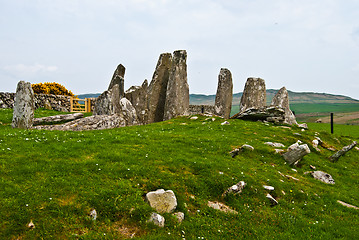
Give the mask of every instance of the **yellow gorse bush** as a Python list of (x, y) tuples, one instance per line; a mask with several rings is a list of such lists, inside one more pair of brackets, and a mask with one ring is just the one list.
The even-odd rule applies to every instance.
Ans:
[(67, 90), (64, 86), (58, 83), (53, 82), (53, 83), (46, 82), (44, 83), (31, 84), (33, 90), (35, 94), (50, 94), (59, 95), (74, 96), (74, 95), (71, 91)]

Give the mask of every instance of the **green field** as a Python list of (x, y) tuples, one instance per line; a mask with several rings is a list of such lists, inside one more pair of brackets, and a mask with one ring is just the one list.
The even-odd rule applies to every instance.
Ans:
[[(183, 117), (159, 123), (108, 130), (76, 132), (26, 130), (12, 129), (10, 125), (12, 114), (10, 109), (0, 110), (0, 239), (126, 239), (133, 235), (135, 239), (331, 239), (359, 239), (359, 210), (345, 207), (336, 202), (339, 200), (359, 206), (359, 151), (355, 149), (349, 152), (336, 163), (331, 163), (327, 158), (334, 153), (321, 147), (318, 153), (310, 145), (317, 134), (326, 144), (339, 150), (359, 138), (359, 129), (355, 126), (338, 126), (335, 134), (331, 135), (325, 125), (309, 124), (310, 130), (302, 131), (295, 126), (290, 129), (268, 123), (228, 120), (231, 125), (220, 125), (225, 120), (218, 118), (209, 118), (201, 116), (196, 120)], [(160, 188), (173, 190), (178, 200), (177, 211), (185, 212), (185, 219), (180, 225), (171, 214), (163, 214), (166, 220), (164, 229), (146, 222), (153, 210), (144, 199), (144, 194)], [(312, 152), (303, 159), (298, 167), (287, 166), (282, 156), (263, 143), (269, 141), (282, 143), (287, 147), (299, 140), (308, 144)], [(310, 165), (331, 174), (336, 181), (336, 185), (327, 185), (303, 173), (310, 170)], [(207, 201), (220, 201), (239, 212), (235, 214), (224, 213), (207, 207)], [(241, 195), (229, 195), (223, 199), (222, 194), (226, 189), (240, 181), (245, 181), (247, 185)], [(244, 144), (251, 144), (255, 151), (244, 151), (233, 159), (228, 152)], [(270, 185), (276, 189), (270, 193), (280, 204), (272, 207), (266, 196), (267, 192), (262, 185)], [(96, 221), (91, 220), (88, 215), (93, 207), (99, 215)], [(51, 115), (55, 112), (37, 110), (36, 116)], [(26, 228), (31, 219), (35, 225), (35, 230)], [(279, 172), (299, 179), (283, 178)], [(338, 129), (344, 129), (349, 132), (340, 134)]]

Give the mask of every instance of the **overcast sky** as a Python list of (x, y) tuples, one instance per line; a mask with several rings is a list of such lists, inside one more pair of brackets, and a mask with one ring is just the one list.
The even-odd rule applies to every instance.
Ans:
[(126, 89), (133, 85), (140, 85), (144, 79), (151, 80), (160, 53), (183, 49), (187, 50), (187, 64), (190, 93), (215, 94), (220, 68), (228, 68), (232, 73), (235, 93), (242, 91), (247, 77), (262, 77), (266, 82), (267, 88), (278, 89), (283, 86), (292, 91), (302, 91), (321, 92), (344, 95), (359, 99), (359, 0), (126, 0), (0, 0), (0, 91), (15, 92), (17, 81), (24, 80), (32, 83), (47, 82), (59, 82), (76, 94), (102, 92), (106, 90), (116, 66), (121, 63), (126, 67), (125, 84)]

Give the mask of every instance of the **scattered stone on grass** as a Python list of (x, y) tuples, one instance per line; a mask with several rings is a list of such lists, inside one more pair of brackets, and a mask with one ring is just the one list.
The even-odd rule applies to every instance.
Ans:
[(245, 150), (248, 150), (253, 151), (254, 149), (251, 145), (245, 144), (243, 145), (238, 149), (239, 148), (237, 148), (231, 151), (230, 153), (232, 157), (233, 158), (239, 154), (241, 152)]
[(316, 170), (316, 167), (312, 165), (310, 165), (310, 168), (314, 170)]
[(232, 193), (236, 195), (241, 193), (244, 188), (246, 185), (247, 184), (243, 181), (241, 181), (236, 184), (228, 188), (222, 195), (223, 197), (227, 195)]
[(266, 197), (270, 200), (272, 206), (278, 205), (278, 201), (268, 193), (267, 193)]
[(279, 154), (283, 152), (285, 152), (285, 150), (281, 149), (274, 149), (276, 153), (280, 153)]
[(152, 208), (156, 209), (157, 212), (162, 213), (169, 213), (175, 210), (177, 206), (177, 200), (175, 195), (173, 191), (171, 190), (158, 189), (158, 190), (150, 192), (146, 194), (146, 199), (149, 203)]
[(164, 227), (165, 219), (164, 217), (154, 212), (153, 212), (150, 217), (150, 218), (147, 222), (153, 223), (155, 225), (160, 227)]
[(96, 220), (97, 218), (97, 213), (95, 209), (92, 209), (90, 213), (89, 213), (91, 220)]
[(278, 148), (282, 147), (286, 147), (281, 143), (271, 142), (265, 142), (264, 144), (268, 145), (272, 147)]
[(199, 118), (196, 116), (194, 116), (189, 119), (193, 120), (197, 120)]
[(229, 125), (231, 124), (227, 121), (226, 121), (222, 123), (220, 124), (222, 125)]
[(263, 188), (267, 190), (272, 191), (274, 190), (274, 187), (272, 186), (263, 185)]
[(30, 229), (34, 229), (35, 227), (35, 225), (31, 219), (30, 221), (27, 225), (28, 228)]
[(208, 206), (214, 209), (219, 210), (226, 213), (238, 214), (238, 212), (232, 209), (228, 206), (220, 202), (214, 201), (216, 202), (208, 201)]
[(330, 157), (329, 158), (331, 162), (337, 162), (341, 156), (345, 155), (345, 154), (356, 146), (357, 142), (355, 141), (353, 141), (353, 143), (349, 145), (344, 147), (340, 150), (338, 151)]
[(310, 153), (310, 150), (307, 144), (299, 145), (299, 143), (297, 141), (296, 143), (289, 146), (287, 152), (282, 155), (287, 162), (288, 163), (291, 165), (295, 165), (300, 161), (301, 161), (304, 156)]
[(299, 128), (308, 129), (308, 127), (306, 123), (301, 123), (303, 124), (297, 124), (297, 125)]
[(179, 224), (180, 223), (184, 220), (185, 216), (183, 212), (175, 212), (177, 213), (173, 213), (173, 217), (174, 215), (177, 220)]
[(287, 177), (285, 178), (291, 179), (297, 181), (299, 181), (299, 179), (294, 177), (290, 175), (286, 175), (282, 173), (279, 171), (277, 172), (283, 177)]
[(355, 206), (344, 202), (339, 200), (337, 200), (338, 203), (344, 206), (349, 208), (353, 208), (357, 210), (359, 209), (359, 208)]
[(314, 178), (323, 182), (327, 184), (335, 184), (335, 182), (331, 175), (322, 171), (315, 171), (310, 174), (314, 177)]

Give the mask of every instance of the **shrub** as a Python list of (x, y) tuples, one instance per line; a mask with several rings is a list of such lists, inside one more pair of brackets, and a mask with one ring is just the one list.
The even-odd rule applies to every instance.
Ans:
[(32, 88), (35, 94), (50, 94), (59, 95), (74, 96), (74, 94), (70, 91), (66, 89), (63, 85), (54, 82), (52, 83), (45, 82), (45, 83), (32, 84)]

